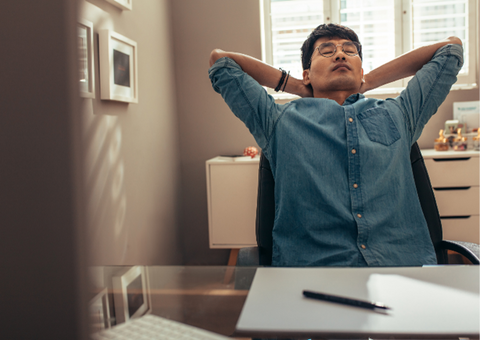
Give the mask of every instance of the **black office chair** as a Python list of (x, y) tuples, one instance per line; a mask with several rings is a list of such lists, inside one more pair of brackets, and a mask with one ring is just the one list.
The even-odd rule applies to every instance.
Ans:
[[(474, 264), (480, 264), (480, 246), (477, 244), (465, 242), (443, 240), (442, 227), (440, 218), (433, 191), (423, 158), (416, 142), (412, 147), (410, 157), (417, 191), (421, 205), (435, 250), (438, 264), (448, 264), (448, 258), (447, 251), (452, 250), (464, 256)], [(272, 257), (272, 235), (275, 213), (274, 190), (275, 184), (269, 162), (262, 153), (260, 161), (258, 185), (257, 207), (256, 220), (256, 231), (257, 247), (242, 248), (239, 253), (237, 263), (238, 266), (251, 266), (260, 265), (267, 266), (271, 265)]]

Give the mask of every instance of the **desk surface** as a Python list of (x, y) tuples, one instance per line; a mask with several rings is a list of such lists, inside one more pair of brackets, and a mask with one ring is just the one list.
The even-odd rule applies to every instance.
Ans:
[[(275, 335), (282, 337), (359, 338), (432, 338), (436, 339), (465, 337), (478, 338), (480, 325), (479, 266), (433, 266), (427, 267), (366, 268), (261, 268), (257, 271), (237, 326), (238, 334)], [(393, 309), (385, 313), (361, 308), (305, 298), (302, 294), (303, 289), (368, 301), (380, 302)]]
[[(269, 330), (242, 329), (242, 332), (235, 331), (257, 269), (252, 267), (200, 266), (146, 266), (144, 270), (147, 274), (150, 300), (150, 313), (205, 329), (228, 336), (236, 334), (239, 336), (276, 335), (282, 336), (288, 333)], [(471, 302), (478, 304), (479, 266), (447, 266), (456, 269), (456, 276), (445, 276), (442, 284), (437, 283), (432, 289), (443, 290), (455, 287), (474, 297)], [(97, 291), (103, 288), (108, 288), (110, 297), (110, 304), (113, 304), (111, 283), (109, 283), (113, 274), (124, 267), (110, 266), (92, 268), (92, 281)], [(407, 280), (420, 277), (404, 274), (412, 269), (418, 272), (426, 281), (437, 280), (439, 275), (429, 278), (427, 271), (432, 268), (420, 268), (377, 268), (381, 272), (387, 270), (390, 274), (403, 273), (407, 284)], [(344, 277), (350, 273), (357, 273), (362, 268), (336, 268), (338, 272), (333, 280), (327, 279), (335, 286), (348, 290), (348, 285), (354, 282)], [(460, 311), (453, 308), (445, 312), (451, 320), (455, 320), (466, 325), (471, 328), (472, 322), (468, 321), (472, 316), (466, 316)], [(351, 325), (361, 323), (368, 326), (372, 320), (371, 316), (364, 319), (343, 319), (344, 329), (353, 329)], [(320, 275), (335, 268), (309, 268), (304, 270), (310, 275)], [(263, 268), (258, 272), (285, 273), (291, 270), (299, 270), (299, 268), (280, 269), (276, 268)], [(258, 317), (260, 324), (268, 325), (269, 315), (260, 313)], [(346, 336), (345, 332), (332, 332), (327, 332), (330, 338), (341, 338)], [(269, 298), (273, 301), (279, 301), (278, 295), (267, 294), (263, 298)], [(365, 273), (372, 273), (377, 271), (373, 268), (364, 268)], [(295, 277), (291, 277), (292, 286), (299, 285)], [(321, 334), (315, 329), (311, 329), (313, 337)], [(319, 287), (307, 287), (303, 289), (319, 290)], [(421, 319), (428, 320), (429, 315), (422, 315)], [(317, 306), (317, 301), (307, 301)], [(112, 317), (115, 309), (110, 306)], [(423, 338), (428, 338), (429, 334), (423, 334)], [(386, 290), (382, 290), (378, 293), (384, 294)], [(478, 322), (478, 305), (476, 317)], [(478, 338), (478, 330), (474, 337)], [(307, 335), (304, 331), (299, 333)], [(274, 293), (275, 289), (269, 290)]]

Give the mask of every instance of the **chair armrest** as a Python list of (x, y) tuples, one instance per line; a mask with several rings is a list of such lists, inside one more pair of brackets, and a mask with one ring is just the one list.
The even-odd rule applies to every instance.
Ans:
[(452, 250), (464, 256), (474, 264), (479, 265), (480, 263), (480, 245), (473, 243), (459, 241), (443, 240), (440, 245), (443, 249), (448, 250)]
[(240, 249), (238, 255), (237, 262), (237, 266), (259, 266), (259, 248), (257, 247), (246, 247)]

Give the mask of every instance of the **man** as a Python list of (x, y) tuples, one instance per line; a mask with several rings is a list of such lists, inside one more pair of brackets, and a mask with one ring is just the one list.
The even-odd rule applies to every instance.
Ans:
[[(362, 67), (361, 47), (356, 34), (352, 30), (339, 25), (330, 24), (317, 26), (302, 46), (303, 79), (295, 79), (251, 57), (236, 53), (214, 50), (211, 54), (209, 75), (214, 89), (221, 94), (235, 115), (244, 122), (269, 160), (275, 180), (275, 215), (272, 266), (387, 266), (436, 264), (436, 257), (416, 191), (409, 158), (411, 146), (419, 137), (424, 126), (446, 97), (463, 63), (461, 41), (455, 37), (411, 51), (364, 75)], [(388, 83), (411, 75), (415, 75), (406, 88), (397, 98), (384, 100), (365, 98), (361, 93)], [(279, 89), (304, 97), (281, 106), (265, 92), (261, 85)]]

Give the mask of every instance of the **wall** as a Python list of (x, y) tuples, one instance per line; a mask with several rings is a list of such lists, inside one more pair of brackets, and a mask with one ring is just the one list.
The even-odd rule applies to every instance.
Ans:
[(2, 276), (0, 283), (1, 306), (0, 317), (1, 339), (86, 339), (86, 312), (83, 235), (81, 225), (81, 201), (82, 191), (79, 185), (78, 161), (78, 93), (75, 55), (76, 51), (76, 1), (52, 0), (47, 1), (9, 1), (2, 3), (0, 14), (0, 39), (2, 43), (0, 99), (1, 107), (0, 124), (0, 265)]
[[(91, 0), (87, 2), (80, 1), (80, 17), (93, 22), (94, 28), (95, 71), (96, 99), (82, 99), (83, 118), (82, 136), (85, 149), (83, 153), (88, 207), (88, 241), (92, 264), (181, 264), (182, 255), (178, 225), (180, 180), (179, 175), (178, 130), (175, 102), (172, 47), (171, 42), (169, 1), (165, 0), (145, 1), (133, 1), (133, 11), (124, 11), (103, 0)], [(130, 104), (100, 99), (100, 80), (98, 58), (98, 32), (102, 29), (110, 29), (137, 42), (138, 46), (138, 80), (139, 102)]]
[[(220, 0), (172, 0), (173, 30), (175, 61), (175, 72), (177, 79), (177, 105), (180, 125), (181, 174), (183, 183), (181, 228), (185, 246), (185, 262), (192, 264), (225, 264), (228, 257), (228, 250), (210, 250), (208, 244), (208, 225), (205, 172), (205, 161), (221, 154), (240, 154), (244, 147), (256, 144), (243, 124), (230, 111), (219, 95), (212, 90), (207, 74), (209, 54), (215, 48), (240, 52), (261, 58), (259, 7), (257, 0), (230, 1)], [(419, 142), (420, 147), (430, 148), (445, 120), (452, 119), (453, 101), (479, 100), (478, 89), (465, 91), (452, 91), (436, 115), (428, 124)]]
[(172, 16), (178, 115), (179, 116), (182, 188), (182, 215), (181, 226), (186, 263), (193, 264), (227, 264), (228, 250), (209, 250), (205, 166), (205, 161), (221, 154), (242, 154), (244, 147), (257, 145), (242, 122), (237, 119), (230, 111), (219, 95), (213, 91), (208, 77), (209, 59), (210, 52), (217, 47), (226, 50), (236, 50), (257, 57), (261, 57), (259, 10), (258, 0), (227, 1), (223, 0), (172, 0)]

